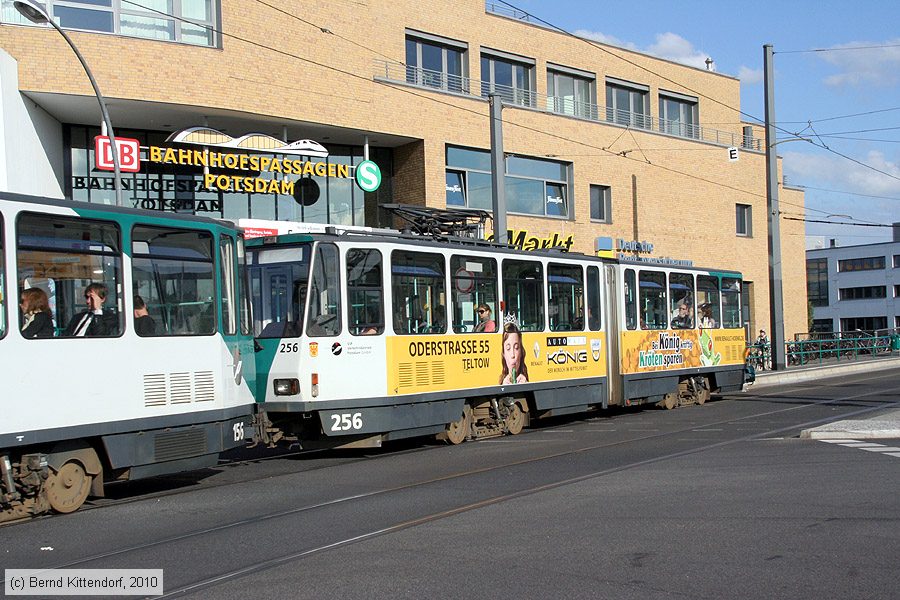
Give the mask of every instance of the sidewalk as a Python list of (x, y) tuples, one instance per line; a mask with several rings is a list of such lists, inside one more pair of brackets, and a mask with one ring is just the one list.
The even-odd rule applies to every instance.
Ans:
[[(796, 383), (834, 377), (850, 373), (869, 372), (900, 367), (900, 357), (893, 356), (884, 358), (876, 358), (849, 363), (809, 367), (793, 367), (787, 371), (757, 373), (756, 382), (745, 386), (745, 390), (755, 390), (777, 385)], [(900, 408), (867, 419), (838, 421), (802, 431), (800, 437), (810, 439), (851, 439), (855, 440), (895, 438), (900, 439)]]

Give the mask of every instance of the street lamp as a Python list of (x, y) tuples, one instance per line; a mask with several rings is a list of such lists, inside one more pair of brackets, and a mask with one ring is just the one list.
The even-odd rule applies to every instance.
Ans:
[(114, 131), (110, 120), (105, 101), (97, 83), (86, 61), (72, 40), (65, 32), (47, 13), (44, 9), (29, 0), (17, 0), (12, 3), (16, 10), (30, 21), (36, 24), (49, 24), (60, 33), (72, 49), (83, 67), (90, 81), (100, 106), (103, 120), (110, 143), (113, 160), (116, 206), (123, 206), (121, 176), (121, 172)]

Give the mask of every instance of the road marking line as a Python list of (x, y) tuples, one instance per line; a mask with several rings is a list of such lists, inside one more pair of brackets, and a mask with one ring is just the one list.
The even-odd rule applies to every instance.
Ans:
[(896, 452), (900, 451), (900, 448), (896, 447), (882, 446), (877, 447), (867, 447), (862, 449), (869, 451), (876, 452)]

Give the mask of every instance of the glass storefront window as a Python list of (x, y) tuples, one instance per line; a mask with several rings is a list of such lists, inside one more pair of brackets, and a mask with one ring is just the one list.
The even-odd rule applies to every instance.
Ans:
[[(294, 194), (264, 193), (248, 193), (241, 191), (210, 189), (204, 188), (202, 167), (167, 165), (147, 162), (145, 149), (140, 173), (122, 173), (125, 206), (172, 212), (178, 212), (234, 220), (245, 218), (362, 226), (378, 224), (366, 222), (367, 201), (373, 220), (376, 214), (375, 205), (391, 202), (390, 180), (392, 154), (389, 148), (370, 148), (371, 159), (380, 165), (384, 178), (381, 189), (372, 194), (366, 194), (353, 183), (353, 167), (362, 161), (363, 147), (336, 146), (329, 149), (329, 155), (322, 163), (349, 166), (349, 177), (300, 176), (272, 172), (250, 173), (253, 177), (266, 181), (282, 181), (286, 179), (294, 182)], [(69, 170), (65, 175), (67, 197), (77, 201), (108, 204), (115, 204), (114, 177), (112, 173), (94, 169), (94, 137), (99, 135), (99, 129), (73, 125), (65, 128), (65, 139), (70, 158)], [(153, 146), (167, 147), (168, 132), (117, 129), (118, 136), (138, 139), (142, 147)], [(490, 182), (488, 178), (486, 207), (490, 207)], [(227, 171), (226, 174), (245, 174), (239, 171)]]

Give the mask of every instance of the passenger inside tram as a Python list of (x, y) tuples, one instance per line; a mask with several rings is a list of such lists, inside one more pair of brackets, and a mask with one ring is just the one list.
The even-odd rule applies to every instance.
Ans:
[(22, 314), (22, 335), (26, 338), (42, 338), (53, 337), (54, 327), (48, 297), (45, 291), (39, 288), (35, 287), (23, 290), (20, 300), (20, 307)]

